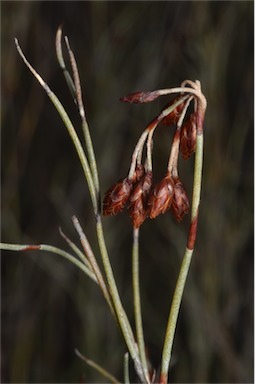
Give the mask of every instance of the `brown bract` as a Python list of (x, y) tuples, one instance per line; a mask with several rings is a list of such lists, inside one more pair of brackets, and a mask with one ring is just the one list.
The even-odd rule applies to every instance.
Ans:
[(122, 179), (111, 187), (105, 194), (105, 196), (103, 202), (103, 215), (107, 216), (110, 215), (115, 215), (123, 210), (127, 203), (129, 198), (133, 183), (132, 181), (127, 178), (123, 178), (125, 179)]
[(140, 104), (141, 103), (147, 103), (152, 101), (159, 97), (159, 95), (158, 91), (150, 91), (146, 92), (140, 91), (142, 92), (135, 92), (121, 98), (120, 97), (120, 101), (124, 102)]
[[(162, 120), (162, 124), (166, 126), (169, 126), (177, 123), (182, 111), (184, 107), (185, 103), (184, 102), (179, 105)], [(182, 97), (180, 96), (178, 96), (170, 102), (164, 107), (162, 111), (166, 109), (172, 105), (176, 102)]]
[(187, 214), (189, 210), (189, 201), (186, 190), (185, 189), (179, 178), (174, 178), (174, 191), (171, 209), (174, 216), (178, 222), (181, 222), (185, 214)]
[(149, 217), (154, 218), (161, 214), (165, 213), (171, 206), (172, 201), (173, 197), (173, 193), (174, 185), (172, 177), (168, 175), (167, 175), (157, 184), (153, 187), (149, 195), (148, 200)]
[(152, 183), (152, 172), (147, 172), (141, 179), (134, 188), (130, 196), (129, 202), (130, 201), (129, 209), (131, 220), (132, 218), (134, 228), (139, 228), (140, 226), (144, 221), (146, 219), (148, 210), (147, 209), (147, 199)]
[(196, 137), (197, 133), (196, 126), (196, 114), (192, 113), (188, 118), (183, 126), (182, 126), (180, 138), (180, 151), (182, 155), (182, 157), (186, 160), (195, 152), (196, 142)]

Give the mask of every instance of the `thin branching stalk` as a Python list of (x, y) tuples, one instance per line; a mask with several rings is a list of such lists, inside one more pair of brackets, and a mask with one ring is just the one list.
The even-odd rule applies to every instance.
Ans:
[(162, 355), (161, 371), (160, 380), (160, 384), (167, 384), (169, 367), (171, 358), (173, 344), (177, 321), (185, 285), (190, 265), (195, 243), (196, 237), (201, 188), (202, 173), (203, 155), (203, 124), (206, 105), (206, 100), (200, 89), (200, 84), (198, 81), (191, 84), (196, 86), (198, 94), (197, 109), (197, 132), (196, 149), (194, 169), (193, 194), (192, 197), (191, 222), (187, 244), (174, 293), (169, 316)]
[(132, 179), (135, 169), (138, 157), (140, 161), (140, 159), (144, 144), (149, 133), (150, 133), (150, 137), (148, 138), (147, 149), (148, 166), (148, 170), (152, 169), (151, 149), (152, 143), (152, 136), (154, 131), (161, 121), (169, 114), (178, 106), (184, 102), (188, 97), (187, 95), (181, 98), (177, 101), (166, 108), (146, 127), (139, 140), (138, 141), (134, 151), (132, 155), (132, 159), (128, 177), (130, 179)]
[(4, 250), (15, 251), (36, 251), (34, 250), (44, 251), (52, 253), (59, 255), (63, 257), (75, 265), (94, 281), (97, 283), (97, 279), (94, 273), (86, 266), (69, 253), (59, 248), (52, 246), (44, 244), (36, 245), (24, 245), (16, 244), (0, 243), (0, 249)]
[(59, 228), (59, 232), (60, 234), (67, 243), (69, 246), (83, 262), (92, 272), (92, 268), (84, 253), (66, 236), (60, 227)]
[(111, 374), (97, 363), (81, 354), (76, 348), (75, 351), (75, 352), (77, 356), (81, 359), (88, 365), (92, 367), (101, 374), (101, 375), (112, 383), (115, 384), (120, 384), (122, 383)]
[(134, 312), (137, 338), (140, 357), (144, 372), (144, 373), (149, 383), (149, 375), (145, 347), (143, 329), (142, 319), (141, 304), (140, 294), (139, 271), (139, 228), (133, 228), (133, 238), (132, 261), (132, 277), (133, 285), (134, 307)]

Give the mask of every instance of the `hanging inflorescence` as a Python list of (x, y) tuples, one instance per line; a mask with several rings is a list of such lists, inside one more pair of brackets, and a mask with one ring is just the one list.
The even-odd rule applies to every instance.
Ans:
[[(195, 91), (197, 88), (197, 84), (190, 81), (186, 81), (182, 83), (181, 88), (148, 92), (137, 92), (121, 98), (121, 101), (131, 103), (145, 103), (150, 102), (162, 95), (175, 92), (179, 90), (177, 97), (170, 101), (145, 129), (139, 139), (133, 153), (130, 169), (128, 175), (112, 186), (105, 194), (103, 205), (103, 215), (115, 215), (127, 207), (134, 227), (139, 228), (146, 218), (155, 218), (160, 214), (170, 210), (177, 221), (180, 222), (189, 210), (189, 200), (185, 189), (178, 175), (178, 158), (180, 152), (184, 160), (189, 158), (195, 151), (196, 147), (197, 125), (197, 97)], [(153, 184), (152, 177), (152, 141), (153, 133), (160, 123), (165, 126), (175, 126), (175, 132), (171, 148), (167, 170), (163, 179), (158, 184)], [(187, 113), (190, 104), (193, 99), (192, 112)], [(146, 155), (143, 156), (143, 151), (146, 143)]]

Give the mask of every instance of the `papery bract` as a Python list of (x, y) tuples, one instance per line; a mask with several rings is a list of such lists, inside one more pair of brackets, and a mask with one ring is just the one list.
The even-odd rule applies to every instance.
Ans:
[(160, 95), (158, 91), (149, 91), (145, 92), (141, 91), (139, 92), (135, 92), (128, 95), (120, 98), (120, 101), (130, 103), (140, 104), (141, 103), (147, 103), (152, 101), (159, 97)]

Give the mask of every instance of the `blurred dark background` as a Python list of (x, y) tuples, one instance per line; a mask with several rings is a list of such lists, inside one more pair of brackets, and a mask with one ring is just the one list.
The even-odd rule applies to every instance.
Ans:
[[(80, 121), (55, 57), (55, 33), (60, 23), (68, 36), (79, 66), (88, 119), (97, 157), (102, 192), (127, 173), (133, 148), (144, 127), (168, 100), (163, 98), (150, 104), (135, 106), (119, 103), (119, 97), (137, 90), (148, 90), (176, 86), (185, 79), (199, 79), (208, 102), (205, 124), (205, 143), (202, 196), (197, 242), (178, 322), (169, 382), (253, 383), (253, 171), (253, 1), (127, 2), (48, 2), (1, 1), (1, 30), (2, 132), (1, 136), (2, 180), (2, 241), (16, 243), (45, 243), (67, 248), (58, 231), (59, 226), (78, 244), (78, 239), (71, 222), (72, 214), (78, 215), (93, 247), (98, 255), (93, 214), (87, 188), (79, 162), (64, 125), (45, 93), (24, 65), (15, 48), (14, 37), (18, 38), (26, 56), (60, 98), (80, 133)], [(22, 253), (2, 252), (1, 329), (1, 382), (20, 383), (103, 382), (103, 378), (88, 367), (73, 353), (75, 348), (102, 365), (122, 380), (122, 369), (125, 346), (98, 288), (74, 266), (57, 256), (45, 253)], [(170, 213), (151, 221), (146, 221), (141, 230), (141, 291), (146, 343), (153, 367), (158, 368), (170, 304), (186, 242), (189, 218), (176, 225)], [(131, 277), (131, 258), (132, 228), (127, 213), (104, 220), (106, 239), (123, 303), (133, 324)], [(162, 128), (155, 134), (154, 157), (155, 178), (160, 178), (165, 173), (171, 141), (171, 129)], [(188, 191), (192, 191), (193, 158), (186, 162), (180, 160), (180, 175)]]

